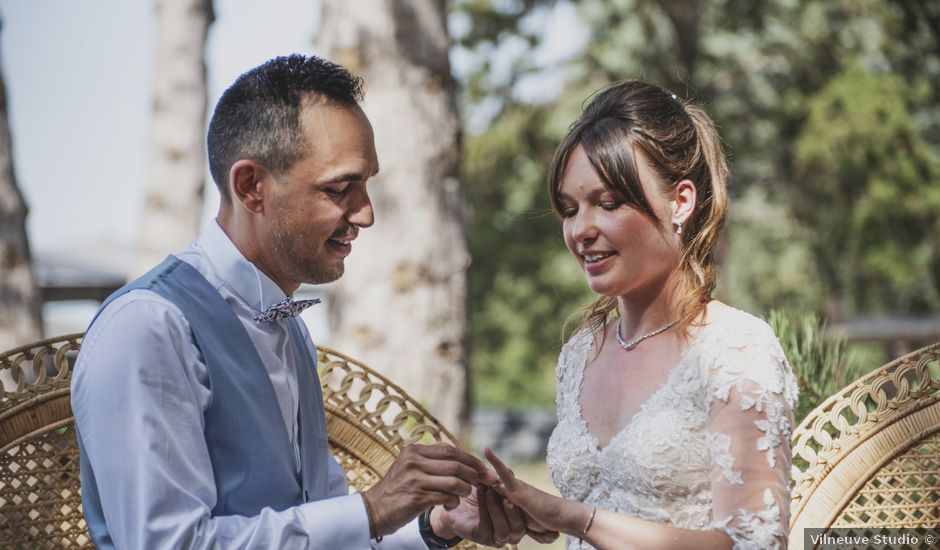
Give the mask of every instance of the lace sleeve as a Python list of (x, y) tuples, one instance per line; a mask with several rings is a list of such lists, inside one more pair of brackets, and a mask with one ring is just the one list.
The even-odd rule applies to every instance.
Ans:
[(560, 351), (555, 370), (556, 380), (556, 410), (560, 409), (567, 388), (563, 387), (566, 379), (567, 362), (568, 350), (570, 343), (566, 342), (562, 347)]
[(563, 409), (577, 399), (578, 391), (574, 374), (576, 361), (584, 361), (584, 357), (590, 347), (592, 335), (590, 331), (585, 329), (577, 332), (562, 346), (556, 367), (556, 411), (560, 414)]
[(786, 548), (789, 521), (790, 483), (790, 434), (797, 391), (795, 379), (779, 344), (768, 326), (761, 323), (757, 330), (739, 331), (729, 338), (735, 342), (723, 342), (709, 373), (708, 396), (708, 437), (713, 466), (711, 476), (714, 513), (714, 527), (727, 533), (734, 542), (734, 549), (755, 549)]

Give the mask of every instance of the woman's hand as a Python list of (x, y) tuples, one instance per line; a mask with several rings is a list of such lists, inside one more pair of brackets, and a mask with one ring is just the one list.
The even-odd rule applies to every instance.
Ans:
[(590, 518), (591, 507), (579, 502), (562, 499), (540, 490), (516, 478), (514, 474), (488, 447), (485, 451), (486, 458), (493, 466), (500, 480), (493, 488), (508, 500), (504, 502), (508, 506), (516, 505), (522, 509), (528, 521), (534, 522), (529, 530), (535, 532), (561, 532), (578, 537)]
[(431, 524), (435, 534), (445, 539), (449, 539), (457, 535), (483, 545), (501, 547), (506, 544), (516, 544), (526, 535), (527, 529), (523, 514), (519, 508), (506, 509), (499, 501), (503, 499), (491, 489), (481, 485), (473, 488), (471, 495), (463, 498), (458, 506), (450, 510), (446, 510), (441, 507), (435, 507), (431, 514)]

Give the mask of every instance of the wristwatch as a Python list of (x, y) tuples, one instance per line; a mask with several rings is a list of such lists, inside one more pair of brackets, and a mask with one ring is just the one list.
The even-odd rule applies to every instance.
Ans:
[(430, 516), (433, 506), (424, 511), (419, 518), (419, 532), (423, 540), (430, 549), (444, 549), (454, 547), (464, 539), (459, 536), (446, 540), (439, 537), (433, 531), (430, 520)]

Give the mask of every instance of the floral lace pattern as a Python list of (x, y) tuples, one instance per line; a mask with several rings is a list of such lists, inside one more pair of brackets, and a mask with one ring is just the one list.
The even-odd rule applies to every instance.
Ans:
[[(696, 530), (720, 529), (730, 536), (736, 548), (785, 548), (789, 505), (790, 431), (797, 394), (796, 382), (781, 348), (769, 325), (746, 313), (728, 308), (710, 317), (708, 325), (700, 330), (664, 383), (650, 395), (626, 426), (602, 449), (584, 421), (578, 396), (584, 369), (593, 352), (593, 334), (583, 330), (565, 344), (556, 369), (558, 422), (548, 444), (548, 463), (554, 482), (563, 496), (650, 521)], [(579, 548), (577, 539), (568, 539), (568, 549)]]
[[(734, 540), (734, 550), (762, 550), (770, 548), (785, 547), (786, 539), (786, 531), (781, 519), (780, 508), (771, 491), (766, 489), (763, 496), (764, 508), (756, 511), (740, 509), (733, 515), (720, 522), (716, 522), (713, 526), (723, 530)], [(735, 516), (739, 519), (732, 525), (731, 521)]]
[(709, 449), (716, 465), (721, 468), (722, 474), (727, 481), (739, 485), (743, 484), (741, 473), (733, 470), (734, 458), (731, 452), (732, 438), (726, 434), (715, 433), (711, 435), (709, 442)]

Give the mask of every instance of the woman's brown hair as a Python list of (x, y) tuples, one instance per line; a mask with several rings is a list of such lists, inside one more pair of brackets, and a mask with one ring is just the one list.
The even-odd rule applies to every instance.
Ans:
[[(628, 204), (662, 226), (645, 195), (637, 172), (637, 149), (660, 178), (668, 193), (678, 182), (688, 179), (696, 186), (697, 198), (693, 212), (685, 222), (681, 236), (682, 255), (677, 269), (679, 277), (673, 306), (679, 317), (677, 328), (684, 334), (703, 311), (716, 285), (715, 247), (726, 217), (728, 200), (727, 187), (729, 172), (718, 133), (712, 120), (700, 107), (683, 101), (660, 86), (637, 80), (626, 80), (614, 84), (599, 92), (590, 102), (559, 145), (549, 170), (548, 184), (553, 208), (560, 215), (560, 190), (563, 176), (572, 152), (580, 145), (602, 181)], [(577, 328), (603, 326), (616, 310), (617, 302), (615, 297), (601, 297), (569, 319), (568, 328), (574, 320)]]

